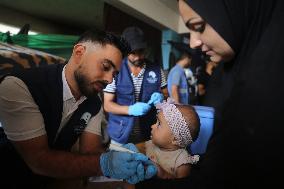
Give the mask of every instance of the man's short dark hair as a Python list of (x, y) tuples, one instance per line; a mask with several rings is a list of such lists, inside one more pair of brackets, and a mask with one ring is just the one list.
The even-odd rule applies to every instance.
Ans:
[(86, 42), (91, 42), (95, 44), (99, 44), (103, 46), (107, 44), (112, 45), (119, 49), (124, 57), (128, 55), (130, 51), (130, 49), (129, 45), (125, 39), (119, 36), (112, 33), (98, 30), (88, 30), (81, 35), (77, 41), (76, 44)]
[(190, 53), (186, 52), (182, 52), (181, 56), (178, 58), (177, 62), (186, 58), (191, 59), (192, 59), (192, 55)]

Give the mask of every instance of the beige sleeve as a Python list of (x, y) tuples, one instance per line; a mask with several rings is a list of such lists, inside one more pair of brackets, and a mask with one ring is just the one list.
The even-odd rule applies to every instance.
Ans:
[(88, 123), (86, 129), (85, 127), (85, 131), (98, 135), (102, 136), (101, 130), (102, 126), (103, 112), (103, 108), (101, 108), (99, 112), (94, 116), (92, 117)]
[(181, 153), (179, 155), (176, 160), (176, 163), (175, 168), (177, 168), (182, 165), (185, 164), (190, 164), (190, 156), (189, 156), (190, 154), (184, 149), (182, 149)]
[(20, 141), (29, 139), (44, 135), (46, 134), (43, 117), (38, 107), (34, 101), (27, 87), (23, 81), (15, 77), (9, 76), (4, 79), (0, 85), (0, 121), (8, 138), (13, 141)]

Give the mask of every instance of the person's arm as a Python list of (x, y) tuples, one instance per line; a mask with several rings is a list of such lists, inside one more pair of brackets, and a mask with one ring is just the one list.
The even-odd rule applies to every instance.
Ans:
[(177, 85), (172, 85), (171, 87), (172, 97), (175, 101), (175, 103), (179, 103), (179, 86)]
[(48, 145), (48, 141), (44, 124), (44, 120), (27, 87), (20, 79), (13, 77), (7, 77), (0, 85), (0, 107), (1, 123), (3, 120), (3, 126), (8, 138), (12, 143), (20, 155), (33, 172), (43, 175), (48, 176), (62, 178), (67, 178), (79, 176), (102, 175), (100, 167), (100, 154), (91, 156), (86, 155), (74, 154), (70, 152), (51, 150)]
[(176, 169), (176, 173), (175, 177), (178, 178), (183, 178), (189, 176), (191, 168), (191, 165), (189, 164), (184, 164), (180, 166)]
[(102, 141), (102, 137), (99, 135), (97, 135), (87, 131), (86, 131), (81, 134), (79, 142), (79, 152), (83, 154), (93, 154), (102, 153), (106, 151), (106, 149), (103, 144)]
[[(147, 178), (151, 178), (156, 172), (156, 168), (151, 165), (147, 157), (139, 153), (132, 154), (124, 152), (109, 151), (105, 153), (89, 154), (84, 154), (55, 150), (49, 148), (47, 136), (45, 130), (44, 121), (41, 113), (35, 103), (25, 84), (20, 79), (5, 79), (0, 85), (0, 111), (1, 123), (3, 120), (3, 127), (8, 138), (27, 165), (34, 173), (55, 178), (70, 178), (103, 175), (119, 179), (125, 179), (131, 183), (136, 183), (139, 181), (144, 180), (144, 175), (146, 172)], [(89, 145), (84, 150), (85, 152), (93, 150)], [(95, 136), (93, 135), (88, 135), (87, 138)], [(144, 165), (146, 165), (146, 170), (144, 170)]]
[(167, 84), (166, 77), (164, 72), (161, 68), (161, 91), (164, 97), (164, 99), (167, 99), (169, 95), (168, 96)]
[(178, 103), (179, 103), (180, 98), (179, 97), (179, 87), (181, 79), (181, 73), (175, 69), (172, 69), (171, 72), (171, 76), (167, 79), (171, 81), (171, 86), (169, 86), (169, 90), (171, 91), (171, 98), (173, 98), (177, 104)]
[[(20, 80), (14, 77), (8, 77), (0, 83), (0, 115), (3, 128), (8, 138), (15, 147), (18, 153), (33, 172), (42, 175), (49, 176), (55, 178), (69, 178), (102, 175), (109, 176), (113, 178), (126, 179), (130, 182), (137, 182), (130, 179), (143, 173), (144, 175), (144, 167), (139, 166), (140, 162), (147, 165), (148, 161), (147, 157), (140, 154), (132, 154), (112, 151), (100, 154), (100, 153), (91, 155), (89, 154), (82, 155), (82, 154), (49, 149), (47, 136), (45, 130), (44, 121), (42, 115), (34, 101), (26, 85)], [(149, 164), (147, 168), (149, 178), (155, 174), (155, 169)], [(91, 149), (85, 148), (86, 151)]]
[(162, 93), (164, 97), (164, 99), (167, 99), (169, 95), (168, 96), (168, 92), (167, 87), (165, 87), (161, 89)]
[(49, 149), (46, 135), (45, 135), (23, 141), (12, 141), (12, 142), (16, 149), (29, 167), (33, 172), (41, 175), (53, 177), (58, 178), (69, 178), (89, 176), (96, 175), (102, 175), (100, 167), (100, 154), (92, 155), (85, 155), (62, 151), (53, 150)]
[(104, 175), (114, 178), (125, 179), (130, 183), (134, 184), (147, 178), (150, 178), (156, 174), (156, 169), (149, 161), (147, 157), (139, 153), (130, 154), (132, 153), (111, 151), (103, 154), (85, 154), (85, 155), (68, 152), (49, 149), (46, 135), (23, 141), (12, 142), (14, 146), (31, 170), (35, 173), (55, 178), (71, 178)]
[(197, 85), (198, 87), (198, 94), (201, 96), (205, 95), (206, 90), (204, 85), (203, 84), (199, 84)]
[(174, 179), (175, 177), (175, 176), (171, 174), (166, 171), (159, 165), (155, 163), (156, 167), (158, 168), (157, 177), (163, 179)]
[(191, 166), (192, 166), (190, 163), (192, 160), (189, 154), (186, 150), (183, 150), (179, 155), (175, 161), (175, 166), (176, 168), (175, 173), (175, 177), (178, 178), (183, 178), (189, 176), (191, 170)]
[(103, 92), (104, 98), (104, 109), (105, 111), (110, 113), (124, 115), (128, 115), (128, 106), (122, 106), (118, 104), (115, 102), (116, 88), (116, 83), (114, 78), (113, 81), (110, 85), (109, 83), (104, 90), (104, 94)]
[(105, 91), (104, 100), (104, 107), (106, 112), (108, 112), (116, 114), (125, 115), (140, 116), (145, 115), (151, 108), (152, 107), (148, 104), (143, 102), (137, 102), (132, 105), (128, 106), (123, 106), (118, 104), (114, 102), (115, 95), (113, 94), (107, 94)]
[(122, 106), (114, 102), (115, 96), (115, 94), (106, 92), (104, 92), (104, 108), (106, 112), (111, 112), (109, 113), (124, 115), (128, 115), (128, 107), (130, 106)]
[(162, 179), (169, 179), (180, 178), (184, 178), (188, 176), (189, 176), (190, 172), (190, 168), (191, 168), (190, 164), (186, 164), (179, 166), (176, 170), (176, 174), (174, 175), (171, 174), (166, 171), (161, 167), (159, 165), (155, 165), (158, 167), (158, 171), (157, 176)]
[(210, 62), (206, 64), (206, 72), (210, 77), (212, 75), (213, 71), (213, 69), (219, 64), (211, 61)]

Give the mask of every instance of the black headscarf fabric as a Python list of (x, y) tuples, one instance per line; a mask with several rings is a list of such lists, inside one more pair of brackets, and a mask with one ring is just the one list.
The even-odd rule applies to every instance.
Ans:
[[(226, 188), (238, 188), (249, 187), (254, 188), (258, 185), (271, 187), (283, 181), (277, 173), (284, 161), (280, 154), (283, 154), (284, 118), (284, 79), (283, 75), (284, 71), (284, 1), (278, 0), (187, 0), (188, 5), (194, 10), (220, 34), (234, 50), (236, 55), (232, 61), (234, 64), (234, 72), (232, 86), (232, 90), (224, 109), (222, 116), (221, 126), (222, 130), (214, 134), (201, 169), (209, 175), (204, 175), (207, 179), (214, 176), (216, 172), (223, 173)], [(216, 165), (224, 165), (217, 168)], [(209, 172), (210, 167), (213, 169)]]
[[(264, 0), (263, 3), (259, 1), (251, 0), (253, 1), (241, 0), (187, 0), (188, 4), (219, 33), (232, 48), (237, 53), (240, 51), (250, 31), (254, 29), (263, 30), (265, 26), (270, 20), (270, 15), (274, 7), (274, 3), (268, 3)], [(265, 11), (261, 10), (265, 9)]]

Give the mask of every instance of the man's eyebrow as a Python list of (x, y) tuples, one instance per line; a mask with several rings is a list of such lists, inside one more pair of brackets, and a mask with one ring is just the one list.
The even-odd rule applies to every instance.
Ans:
[(114, 69), (117, 73), (118, 71), (115, 65), (112, 61), (108, 59), (104, 59), (104, 61), (111, 65)]

